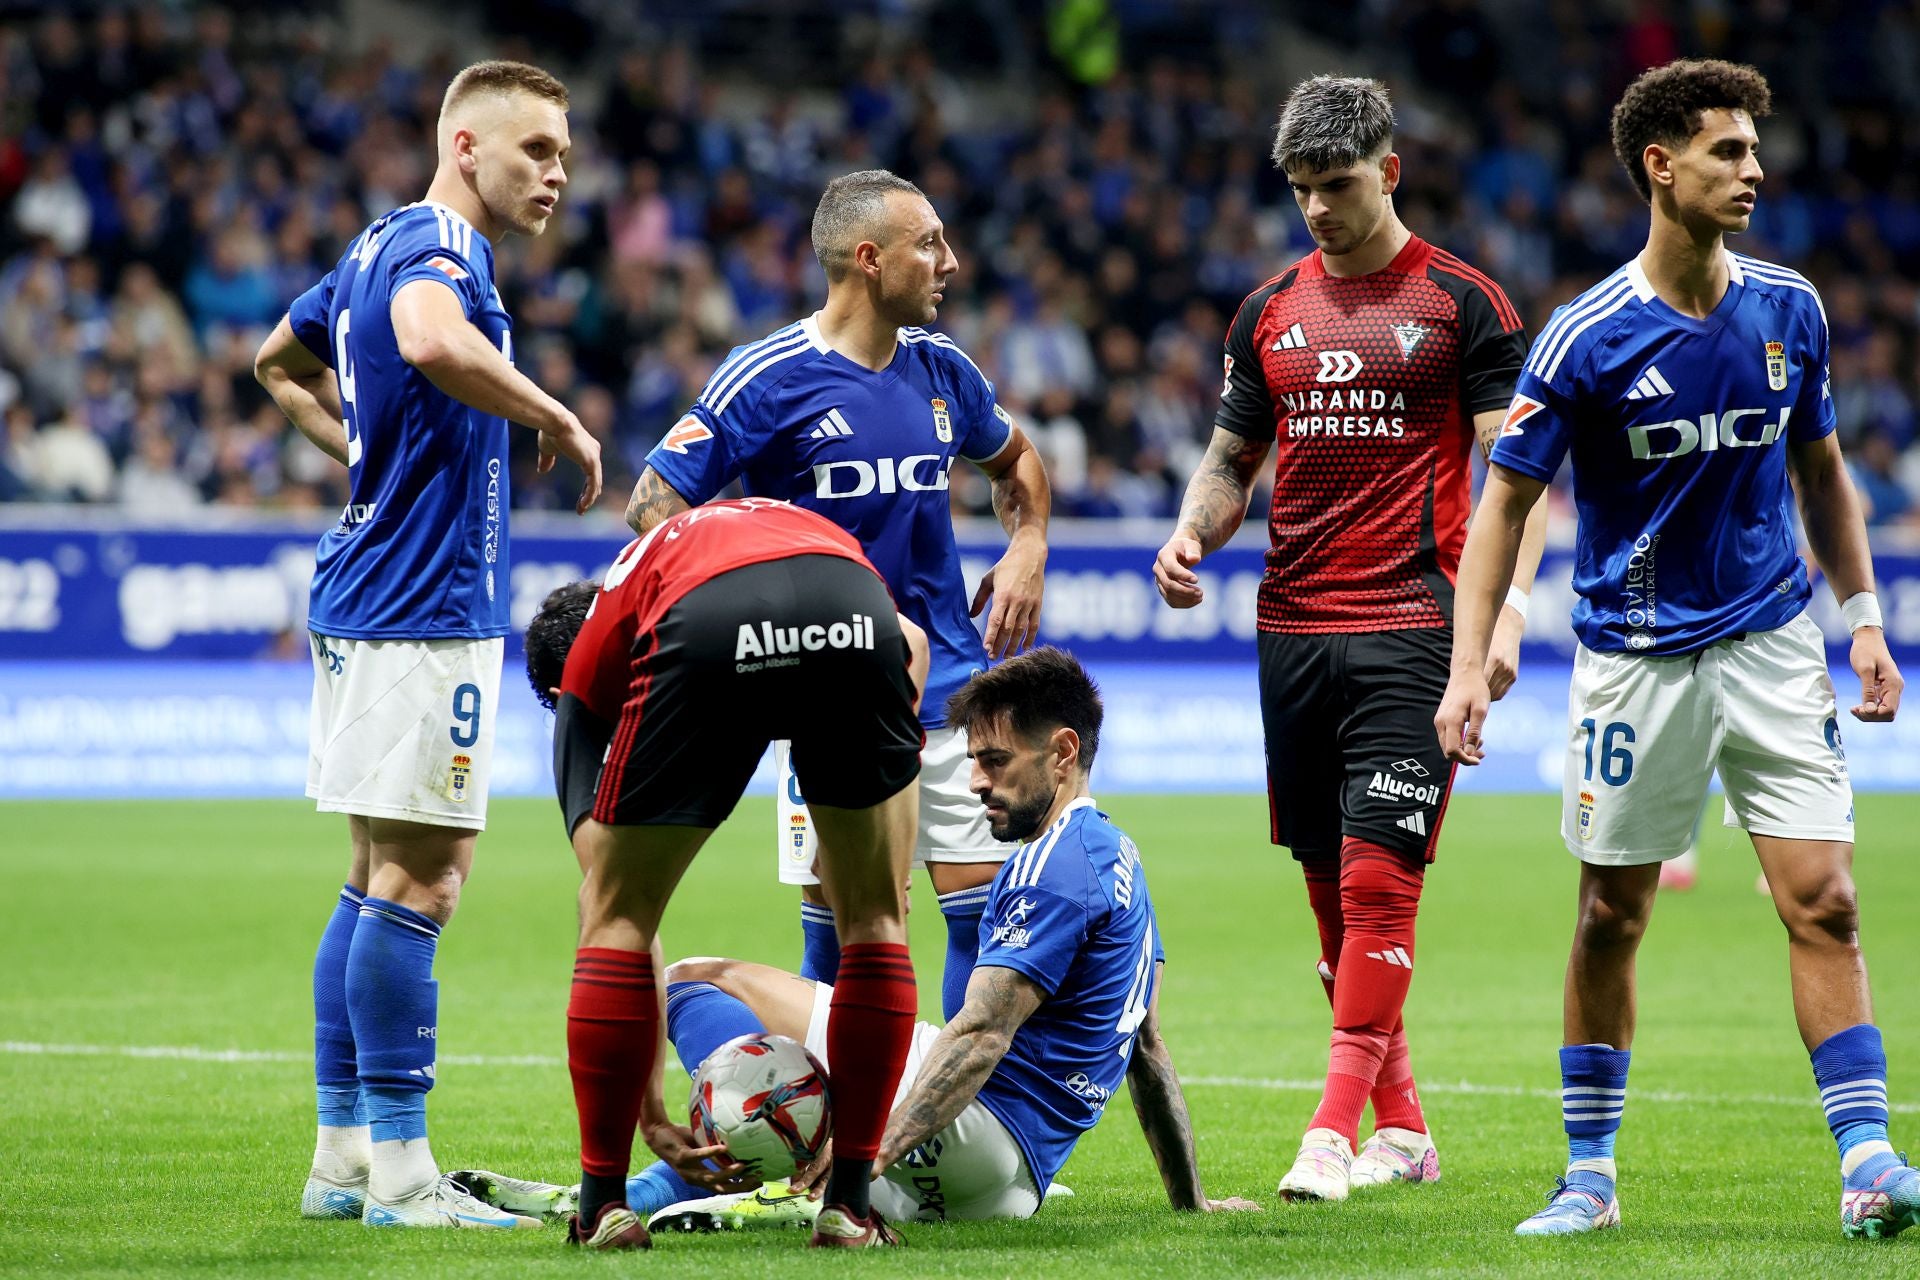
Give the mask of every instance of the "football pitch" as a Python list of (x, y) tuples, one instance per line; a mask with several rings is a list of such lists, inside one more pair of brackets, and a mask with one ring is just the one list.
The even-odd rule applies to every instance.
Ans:
[[(1130, 1107), (1118, 1097), (1061, 1174), (1074, 1192), (1028, 1223), (907, 1225), (907, 1251), (857, 1259), (808, 1255), (798, 1234), (660, 1239), (645, 1257), (579, 1257), (562, 1248), (560, 1231), (380, 1233), (296, 1216), (312, 1140), (309, 972), (313, 950), (345, 866), (345, 824), (296, 802), (0, 804), (0, 973), (0, 1275), (503, 1276), (610, 1274), (795, 1277), (846, 1273), (957, 1277), (1377, 1275), (1913, 1275), (1920, 1272), (1920, 1233), (1888, 1243), (1840, 1239), (1835, 1158), (1789, 1006), (1785, 946), (1743, 837), (1709, 826), (1696, 890), (1662, 898), (1641, 961), (1642, 1016), (1621, 1148), (1623, 1228), (1582, 1239), (1517, 1240), (1512, 1225), (1540, 1205), (1564, 1159), (1555, 1053), (1575, 869), (1556, 839), (1554, 798), (1457, 797), (1426, 893), (1407, 1025), (1444, 1171), (1439, 1185), (1371, 1191), (1341, 1205), (1287, 1206), (1273, 1195), (1316, 1100), (1329, 1031), (1312, 924), (1293, 862), (1266, 846), (1260, 797), (1116, 797), (1107, 808), (1140, 843), (1169, 958), (1160, 1011), (1191, 1104), (1208, 1192), (1258, 1199), (1265, 1213), (1195, 1218), (1170, 1213)], [(551, 802), (498, 800), (459, 914), (439, 949), (441, 1056), (431, 1122), (440, 1165), (572, 1181), (577, 1136), (563, 1049), (577, 874)], [(1920, 1001), (1912, 925), (1920, 911), (1920, 797), (1862, 796), (1856, 870), (1879, 1019), (1887, 1034), (1897, 1147), (1920, 1131)], [(671, 907), (662, 933), (669, 956), (721, 953), (792, 965), (799, 951), (795, 900), (771, 880), (769, 801), (749, 800), (699, 859)], [(925, 1006), (936, 1012), (944, 927), (921, 879), (912, 924)]]

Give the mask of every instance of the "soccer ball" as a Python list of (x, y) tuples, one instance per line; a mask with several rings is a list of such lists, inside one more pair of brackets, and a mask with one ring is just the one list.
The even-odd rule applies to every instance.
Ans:
[(831, 1108), (826, 1070), (798, 1041), (765, 1032), (737, 1037), (718, 1047), (699, 1067), (693, 1079), (690, 1122), (694, 1134), (705, 1146), (723, 1142), (732, 1158), (748, 1165), (763, 1179), (786, 1178), (816, 1159), (831, 1134)]

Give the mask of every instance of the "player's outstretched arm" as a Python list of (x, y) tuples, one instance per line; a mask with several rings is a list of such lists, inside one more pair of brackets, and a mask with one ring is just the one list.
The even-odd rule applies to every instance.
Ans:
[(1044, 991), (1031, 979), (1014, 969), (982, 964), (972, 973), (963, 1007), (936, 1037), (912, 1088), (891, 1114), (875, 1164), (877, 1171), (891, 1166), (951, 1123), (976, 1097), (980, 1088), (1002, 1060), (1015, 1033), (1045, 999)]
[(288, 318), (284, 316), (257, 352), (254, 366), (255, 378), (298, 431), (326, 454), (343, 465), (348, 465), (347, 437), (334, 371), (318, 358), (295, 335)]
[[(1494, 627), (1485, 670), (1492, 701), (1499, 701), (1517, 680), (1519, 650), (1526, 623), (1526, 605), (1545, 546), (1549, 504), (1542, 496), (1529, 513), (1518, 550), (1510, 589)], [(1494, 409), (1474, 415), (1474, 427), (1484, 457), (1489, 458), (1502, 429), (1507, 409)]]
[(389, 312), (399, 354), (440, 390), (476, 410), (533, 428), (540, 433), (541, 473), (551, 470), (555, 456), (564, 456), (579, 466), (586, 480), (575, 508), (584, 514), (598, 499), (603, 485), (599, 444), (568, 409), (528, 378), (468, 320), (459, 296), (448, 286), (428, 280), (412, 280), (394, 293)]
[(1888, 649), (1874, 587), (1871, 556), (1864, 518), (1834, 432), (1819, 439), (1791, 444), (1789, 457), (1810, 548), (1841, 605), (1853, 638), (1850, 661), (1862, 684), (1861, 702), (1850, 710), (1861, 721), (1883, 722), (1894, 720), (1904, 683)]
[(1206, 1197), (1199, 1172), (1190, 1118), (1182, 1089), (1167, 1046), (1160, 1034), (1157, 1012), (1160, 985), (1156, 982), (1155, 997), (1136, 1035), (1126, 1074), (1133, 1106), (1173, 1208), (1178, 1211), (1259, 1210), (1259, 1204), (1238, 1198), (1215, 1201)]
[(650, 466), (644, 469), (636, 484), (626, 509), (625, 520), (637, 535), (644, 536), (656, 526), (675, 515), (690, 509), (691, 505)]
[(1491, 697), (1485, 668), (1496, 617), (1512, 579), (1526, 523), (1546, 486), (1540, 481), (1496, 463), (1490, 465), (1480, 504), (1463, 549), (1455, 595), (1455, 611), (1450, 680), (1434, 721), (1441, 745), (1450, 759), (1473, 766), (1483, 757), (1480, 733)]
[(1272, 439), (1256, 439), (1216, 426), (1203, 459), (1187, 486), (1175, 532), (1155, 557), (1154, 574), (1156, 586), (1165, 601), (1173, 608), (1190, 608), (1201, 603), (1204, 593), (1194, 568), (1204, 556), (1224, 545), (1243, 522), (1254, 486), (1271, 449)]
[(996, 660), (1019, 652), (1038, 637), (1047, 553), (1046, 535), (1051, 503), (1050, 488), (1041, 457), (1024, 433), (1015, 425), (1007, 443), (995, 457), (980, 465), (991, 479), (993, 509), (1010, 537), (1007, 551), (981, 580), (969, 613), (977, 618), (990, 596), (993, 602), (984, 637), (986, 649)]

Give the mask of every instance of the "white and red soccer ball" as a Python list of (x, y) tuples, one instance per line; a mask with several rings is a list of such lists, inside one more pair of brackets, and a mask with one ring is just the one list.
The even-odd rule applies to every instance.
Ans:
[(815, 1160), (831, 1135), (831, 1104), (825, 1067), (800, 1044), (787, 1037), (762, 1032), (738, 1037), (720, 1046), (700, 1065), (694, 1077), (690, 1109), (690, 1127), (704, 1145), (723, 1143), (732, 1157), (750, 1166), (764, 1179), (786, 1178)]

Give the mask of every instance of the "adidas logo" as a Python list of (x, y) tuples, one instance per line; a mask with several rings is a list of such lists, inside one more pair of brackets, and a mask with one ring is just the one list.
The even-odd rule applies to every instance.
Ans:
[(854, 433), (840, 413), (837, 407), (829, 412), (809, 434), (811, 438), (819, 439), (837, 437), (849, 437)]
[(1424, 837), (1429, 834), (1423, 811), (1417, 810), (1396, 821), (1395, 825), (1400, 828)]
[(1673, 394), (1673, 390), (1655, 366), (1650, 366), (1625, 397), (1629, 400), (1645, 400)]
[(1295, 323), (1284, 332), (1280, 336), (1271, 346), (1270, 350), (1286, 350), (1304, 348), (1307, 344), (1302, 327), (1299, 323)]
[(1396, 946), (1390, 949), (1382, 951), (1365, 953), (1368, 958), (1375, 959), (1396, 967), (1402, 967), (1410, 970), (1412, 966), (1412, 961), (1403, 948)]

